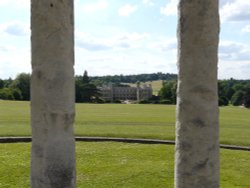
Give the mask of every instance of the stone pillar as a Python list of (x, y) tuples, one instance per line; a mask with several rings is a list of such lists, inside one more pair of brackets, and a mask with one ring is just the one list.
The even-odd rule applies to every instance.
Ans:
[(31, 114), (32, 136), (31, 173), (31, 188), (71, 188), (75, 187), (75, 144), (73, 130), (73, 126), (75, 113), (74, 104), (75, 100), (74, 77), (74, 35), (73, 12), (73, 0), (31, 0), (31, 26), (32, 34), (31, 38), (32, 52), (32, 67), (31, 90)]
[(176, 143), (175, 166), (175, 188), (219, 188), (219, 138), (218, 107), (217, 84), (217, 57), (218, 51), (219, 27), (218, 0), (180, 0), (179, 7), (178, 42), (178, 69), (179, 73), (178, 80), (177, 103)]

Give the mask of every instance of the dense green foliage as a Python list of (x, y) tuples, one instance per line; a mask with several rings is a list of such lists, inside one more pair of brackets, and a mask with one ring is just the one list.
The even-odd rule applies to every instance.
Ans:
[(164, 100), (166, 104), (176, 104), (176, 96), (177, 82), (175, 81), (165, 81), (164, 80), (163, 85), (158, 94), (159, 95), (162, 102), (160, 103), (164, 103)]
[[(138, 81), (150, 83), (151, 81), (162, 80), (162, 86), (158, 93), (159, 98), (155, 96), (148, 101), (143, 101), (140, 103), (147, 103), (176, 104), (176, 94), (177, 82), (176, 84), (177, 74), (161, 73), (146, 74), (132, 75), (125, 75), (103, 76), (99, 76), (89, 77), (86, 70), (82, 76), (76, 76), (75, 79), (76, 98), (76, 102), (104, 102), (99, 99), (100, 95), (98, 92), (97, 86), (101, 86), (103, 84), (112, 83), (115, 85), (124, 86), (124, 82), (125, 83), (132, 85)], [(221, 106), (226, 106), (230, 104), (236, 106), (243, 105), (246, 107), (250, 107), (250, 80), (240, 80), (231, 79), (227, 80), (218, 80), (218, 93), (219, 99), (218, 104)], [(30, 100), (30, 74), (20, 73), (14, 80), (10, 79), (2, 80), (0, 78), (0, 99), (13, 100)]]
[(139, 81), (140, 82), (145, 82), (159, 80), (175, 80), (177, 79), (177, 75), (175, 74), (165, 73), (157, 72), (159, 73), (146, 74), (128, 75), (122, 75), (104, 76), (97, 76), (91, 77), (91, 80), (98, 85), (100, 85), (110, 83), (118, 84), (121, 83), (135, 83)]
[[(143, 138), (148, 138), (174, 140), (175, 138), (175, 105), (153, 105), (147, 104), (143, 105), (133, 104), (76, 104), (75, 134), (79, 136), (99, 136)], [(250, 146), (250, 141), (249, 137), (250, 133), (250, 111), (249, 109), (238, 107), (229, 106), (220, 108), (220, 141), (224, 144), (243, 145)], [(29, 102), (13, 101), (0, 101), (0, 136), (28, 136), (31, 134), (30, 125), (30, 115)]]
[(245, 107), (250, 108), (250, 88), (247, 88), (244, 95), (243, 99), (243, 103)]
[[(0, 99), (11, 100), (20, 100), (29, 101), (30, 99), (30, 78), (31, 78), (30, 74), (22, 73), (21, 72), (13, 81), (10, 77), (10, 79), (2, 80), (0, 78)], [(75, 90), (76, 96), (76, 102), (89, 102), (96, 101), (96, 98), (98, 98), (99, 94), (96, 86), (92, 83), (88, 76), (86, 71), (85, 71), (83, 76), (76, 76), (75, 79), (75, 86), (76, 92)]]
[(1, 80), (0, 78), (0, 99), (15, 100), (30, 100), (30, 74), (22, 73), (21, 73), (13, 80), (10, 78), (5, 80)]
[(90, 102), (97, 101), (100, 94), (99, 93), (97, 88), (94, 84), (90, 82), (90, 77), (89, 79), (87, 71), (84, 71), (84, 75), (82, 76), (76, 76), (75, 81), (75, 98), (76, 102)]
[[(30, 76), (31, 78), (30, 74), (20, 73), (22, 74), (19, 74), (13, 82), (10, 87), (14, 89), (16, 89), (20, 91), (21, 97), (20, 99), (24, 100), (30, 100)], [(18, 98), (14, 98), (18, 100), (19, 100)], [(16, 96), (13, 93), (14, 97)]]
[[(81, 188), (85, 187), (90, 188), (108, 188), (112, 187), (147, 188), (173, 187), (174, 177), (174, 146), (139, 144), (111, 143), (99, 143), (77, 142), (76, 145), (77, 179), (77, 187)], [(30, 143), (19, 143), (17, 144), (0, 144), (0, 187), (16, 187), (30, 187), (29, 177), (30, 169)], [(234, 187), (245, 188), (250, 187), (249, 175), (250, 173), (250, 157), (249, 152), (239, 151), (232, 151), (221, 149), (221, 180), (220, 187), (223, 188), (236, 188)]]
[[(231, 79), (229, 80), (219, 80), (218, 83), (218, 95), (219, 99), (218, 104), (221, 106), (226, 106), (230, 104), (237, 106), (243, 105), (246, 107), (250, 107), (250, 80), (237, 80)], [(165, 100), (167, 104), (175, 104), (176, 102), (176, 90), (177, 86), (176, 81), (172, 80), (173, 81), (165, 81), (164, 80), (163, 85), (158, 94), (159, 95), (161, 100), (163, 101)]]
[(228, 80), (220, 80), (218, 83), (218, 87), (219, 103), (221, 106), (225, 106), (231, 103), (232, 105), (236, 106), (243, 105), (246, 107), (250, 106), (248, 99), (247, 101), (249, 95), (248, 92), (250, 89), (250, 80), (237, 80), (232, 79)]

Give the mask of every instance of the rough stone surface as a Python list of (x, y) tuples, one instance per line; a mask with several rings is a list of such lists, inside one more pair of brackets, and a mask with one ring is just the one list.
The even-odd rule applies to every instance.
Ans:
[(217, 60), (219, 32), (218, 0), (209, 1), (199, 0), (180, 0), (179, 7), (178, 42), (178, 63), (179, 75), (178, 80), (177, 103), (176, 143), (175, 166), (175, 188), (219, 188), (219, 139), (217, 83)]
[(74, 64), (74, 51), (73, 4), (73, 0), (52, 0), (48, 1), (40, 0), (31, 0), (31, 24), (32, 34), (31, 38), (32, 48), (32, 67), (31, 90), (31, 113), (32, 135), (31, 178), (31, 187), (36, 188), (62, 188), (75, 187), (75, 143), (73, 133), (73, 125), (75, 113), (74, 104), (74, 72), (73, 68)]

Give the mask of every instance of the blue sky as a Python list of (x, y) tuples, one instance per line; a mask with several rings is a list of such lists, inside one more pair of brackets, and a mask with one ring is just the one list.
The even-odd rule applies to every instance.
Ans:
[[(176, 42), (177, 8), (178, 0), (75, 0), (75, 72), (77, 75), (82, 74), (84, 70), (88, 70), (89, 75), (101, 75), (128, 74), (151, 73), (156, 72), (173, 73), (177, 73), (176, 60), (177, 45)], [(220, 0), (221, 31), (220, 36), (219, 65), (218, 70), (220, 79), (234, 78), (241, 79), (250, 79), (250, 0)], [(18, 73), (25, 72), (31, 72), (30, 53), (30, 0), (0, 0), (0, 78), (14, 78)]]

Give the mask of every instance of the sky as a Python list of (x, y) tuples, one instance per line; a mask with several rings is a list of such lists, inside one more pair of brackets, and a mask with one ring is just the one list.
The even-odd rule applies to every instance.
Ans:
[[(90, 76), (113, 75), (121, 75), (162, 72), (165, 73), (177, 73), (177, 39), (176, 35), (177, 17), (177, 8), (178, 0), (75, 0), (75, 75), (82, 75), (85, 69)], [(220, 10), (221, 30), (220, 34), (218, 72), (219, 79), (227, 79), (231, 78), (240, 79), (250, 79), (250, 0), (220, 0)], [(0, 0), (0, 79), (6, 79), (10, 77), (15, 78), (20, 72), (31, 73), (30, 36), (30, 0)]]

